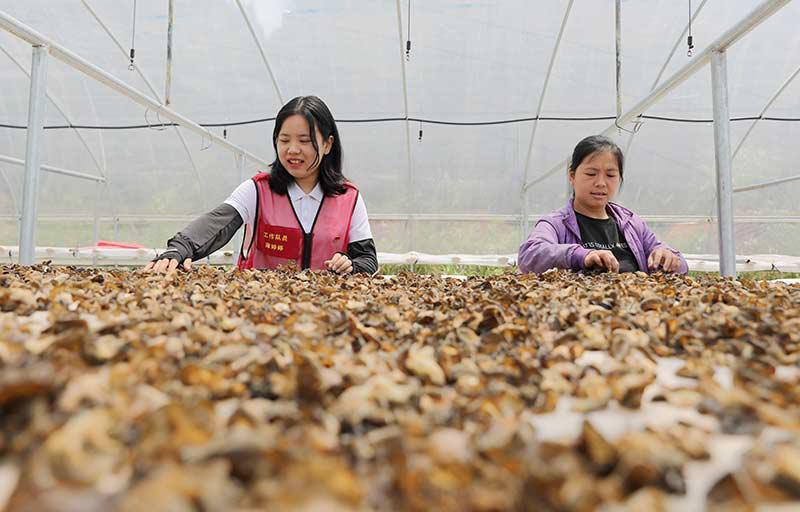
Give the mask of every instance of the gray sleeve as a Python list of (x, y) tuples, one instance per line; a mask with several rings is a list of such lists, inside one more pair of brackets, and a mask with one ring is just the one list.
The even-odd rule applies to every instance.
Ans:
[(369, 239), (348, 243), (348, 256), (352, 263), (353, 267), (353, 273), (361, 273), (374, 274), (378, 269), (376, 250), (373, 239)]
[(174, 258), (184, 261), (187, 257), (194, 261), (204, 258), (216, 251), (228, 243), (235, 233), (243, 223), (241, 216), (235, 208), (228, 204), (222, 204), (213, 210), (203, 215), (192, 222), (167, 242), (168, 250), (157, 259)]

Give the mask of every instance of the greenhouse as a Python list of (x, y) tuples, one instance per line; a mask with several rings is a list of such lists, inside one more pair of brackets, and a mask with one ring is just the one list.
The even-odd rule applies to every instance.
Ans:
[(784, 0), (0, 0), (0, 322), (0, 510), (790, 510), (800, 505), (800, 169), (800, 2)]

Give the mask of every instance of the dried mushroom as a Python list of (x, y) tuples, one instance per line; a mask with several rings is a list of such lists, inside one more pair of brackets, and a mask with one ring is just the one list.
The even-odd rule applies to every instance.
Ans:
[[(41, 266), (0, 268), (0, 510), (145, 510), (565, 510), (668, 510), (692, 491), (690, 464), (714, 464), (714, 440), (723, 435), (746, 436), (754, 446), (740, 465), (708, 488), (708, 508), (750, 510), (761, 503), (800, 501), (800, 286), (656, 274), (582, 275), (556, 270), (537, 276), (502, 275), (462, 280), (403, 274), (389, 278), (288, 271), (233, 271), (204, 266), (166, 276), (120, 271)], [(777, 431), (786, 439), (771, 445), (761, 438)], [(538, 421), (548, 418), (555, 427), (548, 430)]]

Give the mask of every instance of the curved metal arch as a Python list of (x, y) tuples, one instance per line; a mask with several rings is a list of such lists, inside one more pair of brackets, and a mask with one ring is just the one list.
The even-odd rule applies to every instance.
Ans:
[[(92, 151), (83, 135), (79, 130), (72, 128), (73, 132), (75, 133), (90, 156), (100, 174), (105, 178), (105, 170), (103, 165), (99, 161)], [(64, 119), (69, 125), (72, 125), (72, 121), (60, 101), (53, 96), (47, 89), (45, 93), (48, 100), (53, 104)], [(0, 43), (0, 50), (30, 79), (30, 71), (17, 59)]]
[[(195, 161), (192, 155), (185, 138), (177, 126), (174, 127), (175, 132), (179, 138), (192, 167), (199, 188), (202, 196), (206, 198), (206, 202), (208, 205), (207, 194), (201, 177)], [(91, 6), (87, 0), (80, 0), (84, 6), (112, 40), (121, 53), (127, 57), (127, 53), (119, 40)], [(133, 62), (134, 69), (143, 81), (152, 95), (159, 103), (163, 104), (164, 100), (138, 65)]]
[(741, 148), (757, 124), (765, 115), (767, 111), (778, 98), (800, 73), (800, 65), (784, 82), (768, 101), (759, 114), (759, 118), (753, 121), (747, 131), (739, 142), (732, 154), (731, 160), (735, 159)]
[(529, 168), (532, 157), (535, 139), (546, 94), (554, 65), (571, 11), (574, 0), (570, 0), (565, 10), (557, 37), (551, 56), (539, 100), (528, 148), (522, 179), (521, 197), (522, 215), (522, 224), (523, 236), (526, 236), (529, 230), (529, 224), (527, 208), (527, 192), (528, 188), (524, 185), (528, 182)]
[[(103, 142), (101, 136), (101, 142), (102, 164), (95, 155), (82, 133), (77, 128), (71, 128), (78, 138), (93, 162), (103, 180), (101, 186), (108, 188), (108, 183), (106, 179), (105, 164), (105, 154)], [(58, 99), (51, 94), (47, 87), (45, 90), (45, 96), (53, 105), (68, 124), (73, 125), (72, 121), (65, 108)], [(30, 73), (21, 62), (17, 59), (2, 45), (0, 45), (0, 50), (31, 80)], [(21, 211), (16, 204), (18, 202), (7, 178), (3, 171), (3, 178), (12, 195), (12, 199), (15, 204), (14, 208), (21, 216)], [(94, 205), (95, 212), (98, 206), (98, 194), (95, 192)]]
[(268, 59), (263, 45), (256, 33), (251, 20), (241, 0), (236, 0), (236, 3), (245, 21), (249, 31), (255, 43), (272, 82), (274, 88), (279, 100), (281, 106), (284, 104), (283, 96), (274, 73)]
[[(622, 117), (619, 124), (624, 124), (631, 121), (651, 106), (656, 103), (704, 66), (709, 63), (714, 52), (723, 51), (738, 41), (756, 27), (769, 18), (790, 2), (792, 0), (764, 0), (742, 19), (715, 40), (704, 50), (672, 75), (663, 83), (627, 111)], [(527, 183), (524, 187), (526, 189), (544, 180), (568, 164), (568, 158), (560, 162), (543, 174)], [(609, 136), (616, 128), (617, 123), (613, 123), (600, 134)]]

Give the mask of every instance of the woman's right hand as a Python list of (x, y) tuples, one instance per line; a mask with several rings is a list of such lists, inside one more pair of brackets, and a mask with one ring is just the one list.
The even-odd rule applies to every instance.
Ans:
[(612, 272), (619, 272), (619, 263), (618, 261), (611, 251), (605, 250), (594, 250), (587, 254), (584, 260), (584, 264), (585, 268), (600, 267)]
[[(178, 259), (165, 258), (149, 262), (142, 271), (146, 272), (165, 273), (176, 270), (179, 264)], [(192, 261), (190, 258), (186, 258), (182, 265), (185, 270), (190, 270)]]

